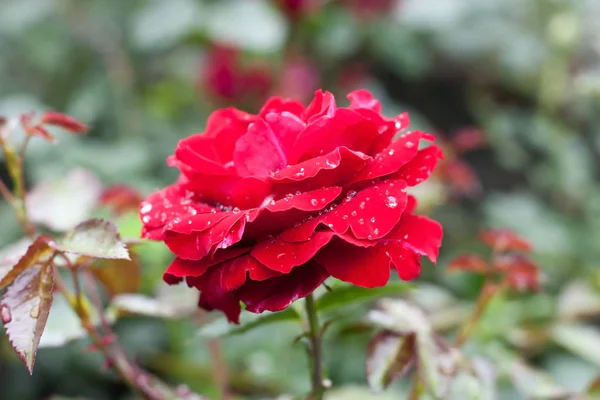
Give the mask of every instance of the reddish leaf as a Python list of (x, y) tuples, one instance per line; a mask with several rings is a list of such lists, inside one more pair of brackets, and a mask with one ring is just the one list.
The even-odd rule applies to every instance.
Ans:
[(522, 291), (528, 291), (526, 290), (537, 291), (540, 289), (540, 274), (538, 265), (526, 256), (519, 254), (508, 254), (496, 258), (493, 267), (494, 270), (505, 274), (505, 282), (510, 287)]
[(512, 231), (507, 229), (489, 229), (480, 233), (479, 237), (482, 242), (498, 251), (521, 251), (528, 252), (532, 250), (532, 247), (530, 243)]
[(30, 133), (34, 135), (39, 136), (46, 140), (50, 142), (54, 142), (55, 141), (55, 137), (49, 132), (44, 128), (41, 126), (35, 126), (31, 128)]
[(65, 237), (59, 245), (54, 245), (58, 249), (70, 253), (97, 258), (110, 259), (130, 259), (127, 249), (122, 241), (115, 225), (111, 222), (100, 219), (90, 219), (79, 224), (70, 232)]
[(55, 126), (62, 128), (72, 133), (85, 133), (88, 129), (87, 125), (67, 115), (54, 111), (47, 111), (42, 115), (41, 119), (41, 123), (44, 124)]
[(100, 197), (100, 205), (107, 206), (113, 208), (116, 214), (119, 215), (129, 211), (136, 211), (143, 199), (138, 192), (128, 185), (114, 185), (104, 190)]
[(460, 154), (466, 152), (473, 150), (478, 149), (482, 147), (486, 144), (486, 140), (485, 136), (482, 131), (474, 128), (464, 129), (456, 133), (452, 138), (452, 143), (456, 152)]
[(11, 266), (6, 266), (9, 268), (4, 268), (0, 267), (0, 290), (10, 284), (24, 271), (37, 263), (45, 256), (49, 255), (52, 250), (49, 246), (50, 238), (46, 236), (40, 236), (30, 245), (22, 256)]
[(33, 267), (21, 273), (7, 289), (2, 297), (0, 305), (0, 312), (7, 334), (12, 346), (26, 365), (30, 373), (32, 372), (37, 350), (49, 313), (53, 298), (52, 294), (54, 282), (53, 268), (50, 264), (43, 267)]
[(478, 273), (485, 273), (488, 268), (486, 260), (482, 257), (478, 255), (474, 254), (465, 255), (459, 256), (452, 261), (447, 268), (448, 272), (462, 271)]
[(368, 382), (371, 389), (378, 391), (385, 389), (394, 381), (407, 373), (413, 364), (416, 356), (415, 340), (416, 336), (414, 333), (403, 335), (391, 331), (385, 330), (376, 335), (369, 343), (366, 362), (366, 373)]
[(138, 256), (132, 251), (130, 246), (128, 246), (130, 259), (100, 259), (92, 266), (91, 270), (98, 280), (102, 282), (111, 298), (118, 294), (129, 293), (133, 293), (137, 292), (141, 284), (141, 266)]

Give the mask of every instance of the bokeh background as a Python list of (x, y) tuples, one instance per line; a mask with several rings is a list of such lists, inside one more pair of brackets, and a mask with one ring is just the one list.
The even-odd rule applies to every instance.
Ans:
[[(600, 368), (600, 331), (596, 324), (600, 309), (600, 35), (600, 2), (595, 0), (295, 0), (0, 0), (0, 115), (11, 117), (27, 111), (59, 110), (90, 124), (91, 133), (81, 137), (61, 135), (56, 146), (34, 139), (28, 152), (27, 177), (31, 185), (63, 178), (75, 167), (88, 169), (105, 185), (126, 183), (144, 194), (173, 181), (177, 173), (165, 164), (179, 139), (202, 130), (209, 112), (231, 104), (255, 112), (270, 94), (309, 100), (315, 88), (333, 91), (342, 105), (347, 91), (367, 87), (382, 101), (386, 116), (409, 110), (414, 127), (435, 133), (449, 155), (436, 176), (419, 189), (420, 208), (442, 222), (446, 231), (439, 266), (425, 264), (417, 300), (435, 315), (438, 330), (452, 330), (466, 315), (481, 286), (481, 279), (469, 274), (446, 274), (447, 261), (459, 254), (482, 251), (476, 233), (487, 227), (511, 228), (532, 242), (544, 279), (541, 293), (503, 296), (492, 304), (465, 352), (487, 358), (506, 350), (537, 370), (529, 382), (548, 395), (585, 389)], [(302, 346), (290, 344), (299, 331), (295, 324), (273, 325), (216, 341), (197, 331), (204, 322), (218, 317), (211, 315), (172, 321), (137, 317), (120, 319), (116, 328), (127, 351), (149, 370), (174, 383), (185, 383), (194, 391), (210, 397), (219, 394), (214, 375), (226, 371), (234, 395), (243, 398), (273, 398), (282, 393), (302, 393), (308, 389), (307, 364)], [(130, 399), (132, 395), (112, 374), (101, 371), (101, 357), (85, 351), (86, 339), (39, 351), (34, 377), (31, 378), (2, 336), (0, 347), (0, 399), (14, 400), (40, 399), (56, 395), (94, 399)], [(373, 304), (362, 304), (343, 312), (355, 318), (340, 321), (325, 337), (327, 369), (334, 386), (328, 399), (400, 399), (409, 381), (402, 381), (380, 395), (369, 395), (364, 374), (366, 346), (374, 331), (357, 322)], [(160, 244), (140, 246), (143, 273), (140, 291), (154, 294), (170, 255)], [(0, 208), (0, 241), (4, 246), (20, 238), (18, 224), (5, 203)], [(499, 376), (497, 394), (502, 400), (531, 397), (511, 376)], [(139, 233), (135, 214), (117, 222), (130, 237)], [(76, 183), (69, 189), (71, 198), (82, 196)], [(64, 206), (66, 215), (71, 204), (66, 196)]]

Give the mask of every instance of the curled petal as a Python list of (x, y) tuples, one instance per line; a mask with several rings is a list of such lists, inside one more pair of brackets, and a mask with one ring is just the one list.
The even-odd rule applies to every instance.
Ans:
[(392, 243), (385, 246), (386, 253), (394, 266), (400, 278), (407, 281), (417, 278), (419, 276), (421, 267), (420, 256), (414, 252), (400, 245)]
[(439, 160), (443, 158), (442, 150), (437, 145), (432, 145), (419, 151), (415, 157), (401, 168), (398, 172), (392, 175), (393, 178), (405, 180), (408, 186), (415, 186), (427, 179), (431, 174), (435, 168)]
[(402, 243), (402, 246), (412, 251), (416, 254), (426, 256), (433, 262), (436, 262), (438, 253), (441, 246), (443, 232), (442, 227), (438, 222), (425, 217), (407, 213), (404, 213), (398, 224), (390, 234), (385, 239), (386, 242)]
[(313, 258), (316, 253), (330, 241), (333, 236), (333, 232), (319, 232), (304, 242), (286, 242), (279, 239), (266, 240), (256, 245), (252, 250), (251, 255), (270, 269), (283, 273), (289, 273), (294, 268), (307, 262)]
[(54, 111), (47, 111), (42, 115), (41, 119), (41, 123), (44, 124), (55, 126), (62, 128), (72, 133), (82, 133), (86, 132), (89, 128), (84, 124), (76, 119), (64, 114)]
[(315, 259), (320, 264), (335, 278), (359, 286), (369, 288), (384, 286), (388, 282), (390, 275), (390, 260), (382, 246), (378, 246), (366, 248), (352, 245), (340, 239), (333, 239), (330, 244), (318, 253)]
[(354, 180), (356, 182), (368, 179), (373, 179), (397, 173), (400, 169), (416, 157), (419, 151), (419, 142), (424, 139), (429, 141), (433, 140), (433, 136), (424, 133), (420, 131), (410, 131), (393, 142), (376, 156), (360, 173)]
[(366, 90), (362, 89), (351, 92), (347, 97), (351, 102), (349, 109), (367, 109), (372, 111), (377, 114), (381, 114), (382, 107), (380, 102), (374, 98), (372, 94)]
[(258, 282), (254, 281), (250, 281), (236, 291), (236, 294), (243, 303), (244, 301), (247, 310), (256, 313), (260, 313), (264, 311), (279, 311), (286, 308), (295, 301), (310, 294), (330, 276), (325, 269), (312, 261), (300, 267), (295, 268), (288, 274)]
[(332, 117), (336, 109), (336, 104), (335, 99), (332, 93), (326, 91), (316, 90), (313, 101), (309, 105), (306, 109), (303, 116), (304, 120), (310, 123), (311, 122), (319, 118), (326, 117)]
[(259, 120), (250, 125), (246, 134), (245, 134), (237, 140), (233, 156), (236, 169), (240, 176), (248, 176), (265, 177), (269, 176), (272, 171), (276, 171), (285, 167), (288, 162), (285, 147), (270, 126), (264, 120)]
[(297, 164), (291, 165), (275, 173), (269, 178), (273, 185), (274, 192), (281, 195), (298, 191), (307, 191), (316, 189), (322, 187), (343, 185), (348, 182), (368, 163), (371, 158), (365, 154), (353, 151), (345, 147), (338, 147), (329, 153)]
[(188, 260), (177, 257), (167, 268), (163, 276), (169, 275), (173, 277), (181, 278), (186, 277), (197, 277), (202, 275), (211, 267), (218, 264), (237, 257), (249, 252), (250, 248), (237, 248), (235, 249), (226, 249), (219, 251), (212, 257), (206, 257), (199, 260)]

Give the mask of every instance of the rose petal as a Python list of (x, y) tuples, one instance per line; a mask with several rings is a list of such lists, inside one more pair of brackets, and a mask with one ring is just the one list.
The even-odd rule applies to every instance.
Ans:
[(303, 116), (305, 121), (310, 122), (322, 117), (332, 117), (336, 109), (336, 104), (335, 99), (332, 93), (325, 91), (317, 90), (314, 95), (314, 99), (312, 101), (306, 109)]
[(260, 242), (251, 250), (251, 255), (267, 267), (273, 270), (283, 273), (289, 273), (294, 268), (307, 262), (314, 257), (315, 254), (330, 241), (333, 236), (333, 232), (319, 232), (305, 242), (286, 242), (279, 239), (273, 239)]
[(392, 175), (393, 178), (405, 180), (409, 186), (415, 186), (428, 178), (435, 168), (439, 160), (443, 158), (442, 150), (437, 145), (432, 145), (419, 151), (415, 157), (401, 168), (398, 172)]
[(310, 262), (300, 267), (295, 268), (288, 274), (259, 282), (253, 281), (249, 281), (235, 292), (242, 302), (245, 302), (247, 310), (256, 313), (260, 313), (264, 311), (279, 311), (286, 308), (295, 301), (312, 293), (329, 275), (325, 269), (314, 262)]
[(341, 194), (341, 187), (329, 187), (318, 189), (313, 191), (297, 194), (291, 194), (279, 200), (268, 203), (265, 207), (248, 211), (246, 231), (245, 235), (249, 238), (260, 238), (266, 235), (276, 235), (286, 228), (298, 221), (303, 221), (315, 212), (323, 210)]
[(259, 120), (250, 125), (246, 134), (239, 138), (236, 143), (233, 157), (236, 169), (240, 176), (251, 176), (264, 177), (269, 176), (272, 172), (283, 168), (289, 163), (283, 147), (271, 127), (264, 120)]
[(238, 208), (243, 209), (258, 207), (271, 192), (271, 186), (264, 178), (248, 177), (224, 176), (216, 176), (200, 175), (198, 176), (193, 176), (184, 186), (192, 192), (206, 197), (219, 203)]
[(269, 178), (273, 185), (273, 192), (281, 195), (298, 191), (305, 191), (312, 190), (322, 187), (343, 185), (351, 180), (372, 158), (362, 153), (355, 152), (345, 147), (338, 147), (327, 154), (297, 164), (291, 165), (275, 173)]
[(144, 225), (142, 233), (143, 237), (154, 240), (161, 240), (164, 226), (177, 218), (180, 218), (210, 211), (212, 207), (198, 201), (199, 197), (185, 189), (183, 185), (179, 184), (174, 184), (150, 195), (139, 207), (140, 217)]
[(432, 262), (436, 262), (443, 235), (443, 231), (442, 227), (438, 222), (425, 217), (407, 213), (404, 213), (400, 221), (394, 229), (384, 240), (391, 242), (401, 242), (402, 246), (414, 252), (419, 255), (427, 256)]
[(249, 252), (250, 248), (239, 248), (235, 249), (226, 249), (219, 251), (212, 257), (206, 257), (199, 260), (188, 260), (177, 257), (167, 268), (163, 276), (168, 275), (179, 278), (184, 277), (195, 277), (203, 275), (207, 270), (208, 268), (241, 255)]
[(400, 278), (407, 281), (417, 278), (419, 276), (421, 267), (420, 256), (414, 252), (400, 245), (394, 244), (390, 244), (385, 246), (386, 253), (394, 266)]
[(351, 102), (349, 109), (367, 109), (372, 111), (378, 114), (381, 114), (382, 107), (380, 102), (374, 98), (372, 94), (366, 90), (360, 89), (352, 92), (347, 95), (347, 97)]
[(200, 173), (212, 175), (229, 175), (234, 174), (232, 170), (225, 168), (224, 163), (220, 159), (222, 158), (216, 146), (220, 139), (208, 137), (202, 134), (196, 134), (180, 141), (177, 146), (174, 155), (168, 159), (169, 166), (176, 167), (189, 174), (193, 174)]
[(283, 99), (279, 97), (273, 97), (268, 99), (265, 104), (261, 109), (258, 116), (264, 117), (270, 113), (281, 113), (288, 112), (300, 118), (301, 118), (303, 114), (305, 109), (303, 105), (299, 101), (293, 100)]
[(350, 228), (355, 238), (373, 240), (381, 238), (388, 234), (397, 224), (403, 214), (407, 201), (406, 184), (402, 181), (390, 181), (381, 182), (357, 193), (353, 197), (349, 197), (340, 205), (331, 212), (323, 216), (323, 222), (335, 232), (344, 233)]
[(319, 264), (323, 265), (330, 274), (337, 279), (359, 286), (369, 288), (384, 286), (390, 278), (390, 261), (383, 246), (378, 246), (366, 248), (354, 246), (340, 239), (333, 239), (330, 244), (321, 250), (317, 255), (315, 259)]
[(429, 140), (433, 140), (433, 136), (424, 133), (420, 131), (411, 131), (399, 138), (378, 154), (372, 160), (356, 177), (353, 181), (356, 182), (369, 179), (373, 179), (393, 174), (416, 157), (418, 153), (419, 143), (421, 139)]
[(289, 163), (293, 164), (317, 157), (330, 152), (339, 147), (346, 147), (358, 152), (367, 153), (371, 147), (374, 139), (378, 136), (378, 132), (376, 123), (367, 119), (358, 112), (344, 108), (335, 110), (333, 116), (322, 117), (309, 124), (304, 131), (299, 134), (292, 153), (289, 159)]

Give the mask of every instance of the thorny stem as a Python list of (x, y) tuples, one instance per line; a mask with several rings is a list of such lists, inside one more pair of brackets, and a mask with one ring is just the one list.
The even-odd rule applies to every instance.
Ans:
[(314, 298), (311, 293), (305, 299), (305, 307), (308, 318), (309, 326), (308, 334), (310, 342), (310, 353), (312, 365), (312, 390), (309, 398), (312, 400), (321, 400), (325, 389), (323, 382), (323, 369), (321, 331), (319, 324), (317, 312)]
[[(82, 292), (77, 269), (71, 269), (75, 290), (75, 294), (71, 293), (64, 283), (57, 269), (55, 269), (55, 282), (56, 286), (69, 302), (81, 321), (82, 326), (87, 332), (96, 348), (103, 353), (107, 363), (114, 368), (123, 381), (127, 383), (140, 397), (147, 399), (162, 399), (162, 397), (155, 396), (142, 390), (138, 384), (138, 379), (141, 375), (134, 365), (130, 363), (120, 346), (114, 346), (106, 341), (103, 336), (96, 328), (85, 305), (89, 303), (89, 301)], [(107, 334), (112, 335), (112, 331), (107, 332)], [(102, 307), (98, 311), (102, 313)]]
[[(143, 373), (132, 363), (128, 359), (120, 343), (112, 345), (106, 341), (91, 320), (88, 307), (89, 301), (81, 289), (78, 273), (78, 265), (74, 266), (63, 252), (55, 251), (48, 261), (50, 264), (58, 254), (64, 259), (72, 275), (74, 284), (75, 294), (70, 291), (64, 283), (57, 268), (54, 268), (54, 280), (56, 288), (63, 294), (79, 318), (82, 326), (89, 335), (93, 343), (103, 354), (107, 363), (114, 368), (119, 376), (142, 398), (152, 400), (162, 400), (166, 397), (159, 388), (154, 389), (149, 381), (149, 377)], [(24, 156), (30, 137), (28, 134), (18, 154), (7, 146), (5, 142), (0, 138), (0, 150), (4, 153), (10, 175), (13, 181), (14, 189), (14, 195), (8, 188), (5, 183), (0, 180), (0, 193), (14, 209), (20, 224), (31, 239), (35, 238), (37, 231), (36, 227), (29, 220), (26, 207), (26, 195), (24, 175), (23, 170)], [(115, 337), (106, 318), (99, 296), (97, 305), (103, 326), (109, 336)]]

